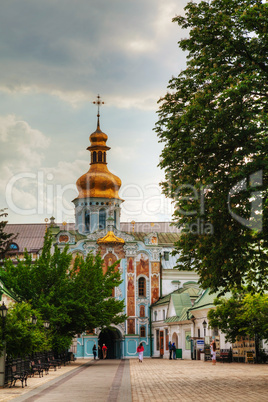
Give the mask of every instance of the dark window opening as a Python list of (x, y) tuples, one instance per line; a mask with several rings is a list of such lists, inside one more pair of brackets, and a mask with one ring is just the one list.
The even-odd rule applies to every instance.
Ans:
[(138, 288), (139, 296), (142, 297), (146, 297), (146, 282), (144, 277), (140, 277), (142, 278), (139, 278), (138, 284)]
[(101, 209), (99, 212), (99, 229), (105, 229), (106, 227), (106, 211), (105, 209)]
[(141, 326), (140, 329), (140, 337), (146, 337), (146, 333), (145, 326)]
[(96, 163), (97, 161), (97, 155), (95, 150), (93, 153), (93, 163)]
[(114, 211), (114, 227), (116, 227), (116, 211)]
[(100, 151), (98, 151), (98, 162), (102, 162), (102, 152)]
[(86, 211), (85, 214), (85, 230), (89, 232), (90, 230), (90, 215), (89, 211)]
[(104, 163), (106, 163), (106, 152), (103, 153)]

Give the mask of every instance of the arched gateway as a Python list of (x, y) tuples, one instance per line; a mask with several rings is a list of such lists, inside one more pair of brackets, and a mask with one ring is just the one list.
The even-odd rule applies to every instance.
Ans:
[[(115, 328), (111, 329), (105, 328), (100, 332), (98, 340), (98, 345), (99, 345), (101, 349), (104, 343), (108, 348), (107, 353), (107, 359), (121, 359), (123, 356), (122, 339), (122, 335), (120, 331)], [(99, 357), (102, 358), (102, 353), (100, 349), (100, 352)]]

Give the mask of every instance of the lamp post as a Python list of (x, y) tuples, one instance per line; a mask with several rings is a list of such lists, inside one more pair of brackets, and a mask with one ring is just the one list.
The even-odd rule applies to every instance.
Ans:
[(50, 322), (48, 321), (44, 321), (44, 323), (43, 324), (46, 329), (48, 329), (50, 325)]
[(204, 338), (206, 336), (206, 332), (207, 322), (204, 320), (202, 324), (203, 325), (204, 333)]
[(37, 318), (34, 313), (31, 317), (31, 321), (33, 325), (36, 325), (37, 321)]
[(0, 312), (2, 328), (2, 339), (4, 347), (0, 357), (0, 387), (4, 387), (5, 381), (5, 367), (6, 353), (5, 336), (5, 332), (6, 318), (8, 309), (5, 305), (3, 301), (2, 304), (0, 308)]

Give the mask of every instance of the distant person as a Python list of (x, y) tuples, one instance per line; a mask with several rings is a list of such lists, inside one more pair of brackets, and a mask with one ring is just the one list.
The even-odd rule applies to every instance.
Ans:
[(95, 343), (92, 349), (94, 358), (94, 360), (96, 360), (97, 352), (97, 348)]
[(103, 359), (106, 359), (107, 355), (107, 346), (104, 344), (103, 343), (102, 349)]
[(174, 342), (172, 345), (173, 359), (176, 359), (176, 347)]
[(170, 340), (168, 344), (169, 354), (169, 359), (172, 360), (172, 344)]
[(143, 356), (144, 348), (142, 344), (143, 343), (140, 343), (137, 349), (137, 353), (139, 354), (139, 362), (142, 362), (143, 360)]
[(215, 339), (213, 339), (210, 345), (211, 351), (212, 360), (212, 364), (215, 365), (216, 363), (216, 344)]

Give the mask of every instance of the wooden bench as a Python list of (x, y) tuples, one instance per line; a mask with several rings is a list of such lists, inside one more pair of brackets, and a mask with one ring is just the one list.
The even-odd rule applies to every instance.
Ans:
[(26, 387), (27, 386), (27, 382), (28, 372), (22, 372), (17, 370), (17, 366), (15, 365), (14, 364), (11, 368), (11, 382), (9, 388), (11, 388), (13, 384), (14, 387), (15, 385), (17, 380), (20, 380), (22, 384), (22, 388), (24, 388), (24, 383)]
[(35, 361), (31, 361), (30, 366), (30, 372), (33, 377), (34, 377), (35, 373), (38, 373), (39, 374), (39, 378), (41, 378), (41, 373), (43, 378), (43, 368), (40, 364), (36, 364)]
[(50, 369), (50, 367), (54, 367), (54, 371), (58, 370), (57, 369), (58, 363), (55, 361), (49, 359), (51, 358), (47, 357), (47, 365), (48, 363)]

